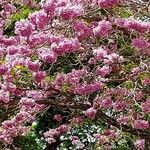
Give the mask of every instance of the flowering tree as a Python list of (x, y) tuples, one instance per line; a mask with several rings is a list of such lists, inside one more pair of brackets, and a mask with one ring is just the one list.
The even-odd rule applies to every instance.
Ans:
[[(2, 114), (0, 120), (1, 129), (0, 134), (1, 148), (9, 148), (14, 149), (16, 138), (31, 132), (33, 124), (46, 112), (53, 109), (54, 119), (57, 123), (55, 128), (48, 129), (41, 134), (47, 143), (47, 149), (54, 149), (60, 144), (59, 137), (64, 134), (74, 129), (78, 126), (82, 129), (85, 122), (90, 121), (90, 127), (96, 120), (101, 126), (96, 127), (101, 128), (100, 132), (95, 131), (92, 135), (95, 140), (95, 146), (93, 149), (99, 148), (106, 149), (113, 149), (114, 144), (128, 136), (131, 137), (135, 148), (140, 150), (149, 149), (150, 137), (150, 108), (149, 87), (150, 81), (149, 66), (150, 44), (149, 40), (150, 36), (150, 24), (148, 16), (150, 5), (149, 1), (125, 0), (45, 0), (40, 2), (31, 0), (17, 1), (5, 1), (0, 1), (1, 5), (0, 32), (0, 101)], [(70, 136), (71, 145), (80, 149), (86, 148), (78, 136)], [(24, 6), (30, 10), (24, 15), (26, 16), (12, 22), (13, 17), (17, 15), (19, 10)], [(60, 114), (55, 111), (59, 110)], [(15, 26), (11, 26), (13, 22)]]

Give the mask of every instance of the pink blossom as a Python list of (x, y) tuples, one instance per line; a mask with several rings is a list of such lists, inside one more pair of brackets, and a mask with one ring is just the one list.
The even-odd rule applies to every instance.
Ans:
[(15, 27), (15, 33), (20, 35), (24, 37), (27, 37), (31, 35), (35, 29), (35, 27), (30, 21), (26, 20), (21, 20), (18, 22), (16, 22)]
[(132, 29), (141, 33), (145, 33), (149, 31), (149, 28), (150, 24), (146, 22), (142, 22), (137, 20), (131, 20), (127, 22), (127, 25), (129, 29)]
[(105, 50), (101, 47), (98, 48), (93, 50), (93, 52), (96, 57), (96, 59), (101, 61), (102, 60), (106, 57), (107, 57), (107, 51)]
[(71, 38), (71, 39), (64, 38), (62, 39), (58, 42), (53, 42), (52, 46), (51, 44), (51, 49), (58, 55), (62, 55), (66, 53), (70, 53), (75, 51), (79, 49), (80, 45), (79, 46), (79, 41), (76, 39)]
[(23, 56), (30, 56), (31, 52), (32, 53), (28, 46), (19, 46), (18, 49), (18, 53), (22, 55)]
[(27, 113), (22, 111), (23, 112), (19, 112), (15, 117), (15, 121), (17, 125), (17, 122), (19, 124), (24, 122), (27, 121)]
[(110, 30), (112, 29), (112, 26), (110, 22), (108, 21), (103, 21), (105, 20), (101, 21), (98, 23), (98, 26), (94, 27), (93, 30), (94, 35), (100, 37), (104, 37), (108, 35)]
[(132, 44), (135, 48), (140, 49), (144, 49), (148, 48), (149, 45), (150, 47), (150, 42), (149, 44), (148, 40), (146, 40), (143, 38), (140, 37), (138, 38), (139, 37), (132, 39)]
[(137, 101), (142, 100), (143, 96), (144, 98), (144, 93), (141, 91), (135, 93), (135, 98)]
[(54, 143), (57, 141), (53, 138), (50, 137), (45, 139), (49, 144)]
[(59, 114), (58, 114), (54, 116), (54, 120), (58, 121), (59, 122), (63, 121), (62, 120), (62, 116)]
[(116, 101), (114, 104), (113, 109), (114, 107), (114, 110), (118, 112), (119, 111), (121, 111), (127, 107), (127, 105), (125, 101)]
[(41, 56), (42, 60), (48, 63), (52, 63), (56, 62), (57, 58), (57, 57), (56, 53), (52, 52), (48, 52), (50, 53), (45, 53), (41, 54)]
[(98, 5), (102, 7), (103, 8), (110, 8), (118, 4), (119, 2), (119, 0), (98, 0)]
[(106, 130), (105, 130), (103, 134), (104, 135), (105, 135), (114, 139), (118, 137), (119, 135), (119, 133), (117, 131), (110, 129)]
[(79, 116), (80, 117), (76, 117), (72, 118), (72, 123), (77, 124), (81, 124), (83, 122), (83, 118)]
[(142, 110), (143, 111), (147, 113), (150, 113), (150, 99), (149, 98), (145, 100), (147, 101), (141, 104)]
[(92, 65), (92, 64), (95, 65), (97, 61), (95, 58), (89, 58), (91, 59), (87, 62)]
[(35, 72), (39, 71), (40, 67), (40, 62), (39, 61), (35, 61), (33, 62), (29, 61), (27, 64), (27, 65), (29, 69), (30, 70)]
[(46, 138), (51, 137), (57, 138), (60, 134), (59, 130), (58, 132), (57, 129), (50, 129), (50, 130), (44, 133), (44, 137)]
[(72, 5), (68, 3), (66, 6), (58, 8), (57, 12), (58, 10), (58, 13), (62, 19), (66, 20), (73, 19), (79, 16), (83, 15), (84, 11), (83, 7), (80, 5)]
[(16, 90), (16, 85), (10, 82), (6, 83), (2, 85), (2, 90), (10, 92), (14, 92), (15, 88)]
[(112, 102), (111, 98), (107, 97), (109, 98), (104, 98), (101, 103), (101, 106), (104, 108), (109, 108), (113, 106), (113, 102)]
[(70, 130), (70, 127), (68, 125), (64, 124), (62, 125), (57, 128), (58, 132), (62, 134)]
[(7, 130), (8, 129), (12, 128), (16, 125), (15, 124), (14, 120), (7, 120), (2, 123), (3, 128)]
[(3, 7), (5, 12), (7, 12), (12, 13), (16, 11), (16, 7), (10, 3), (4, 3)]
[(137, 148), (141, 150), (145, 150), (145, 139), (138, 139), (140, 140), (136, 140), (134, 143), (134, 144)]
[(108, 137), (104, 135), (98, 134), (96, 134), (94, 135), (97, 141), (101, 144), (106, 144), (108, 141)]
[(148, 129), (149, 127), (149, 122), (144, 120), (138, 119), (139, 120), (135, 120), (133, 126), (134, 128), (139, 129)]
[(38, 51), (39, 55), (43, 61), (48, 63), (52, 63), (56, 62), (57, 58), (57, 54), (55, 52), (48, 48), (40, 48)]
[(73, 24), (73, 28), (74, 28), (76, 32), (78, 37), (80, 38), (78, 39), (81, 39), (89, 37), (93, 35), (92, 30), (92, 28), (84, 23), (85, 22), (76, 22)]
[(105, 77), (107, 75), (111, 72), (111, 70), (109, 66), (103, 66), (102, 68), (98, 67), (96, 71), (96, 74), (102, 76), (100, 77)]
[(91, 93), (93, 93), (102, 89), (104, 85), (103, 83), (99, 82), (95, 83), (87, 84), (80, 85), (76, 85), (75, 87), (72, 87), (73, 92), (80, 95), (85, 95)]
[(47, 142), (51, 144), (52, 143), (54, 143), (56, 141), (55, 138), (58, 138), (60, 134), (57, 130), (58, 129), (50, 129), (50, 130), (44, 133), (44, 137)]
[(95, 118), (97, 111), (98, 110), (96, 110), (92, 107), (90, 108), (85, 111), (85, 114), (88, 118), (93, 119)]
[(80, 142), (79, 137), (75, 136), (72, 136), (71, 138), (73, 146), (74, 145), (76, 145)]
[(5, 50), (5, 49), (0, 47), (0, 58), (4, 56)]
[(18, 48), (15, 46), (10, 46), (8, 47), (7, 48), (7, 52), (9, 55), (13, 55), (17, 53), (18, 52)]
[(5, 45), (8, 46), (16, 45), (18, 42), (16, 38), (17, 37), (8, 37), (10, 38), (6, 37), (2, 36), (4, 37), (0, 37), (0, 43)]
[(44, 92), (40, 90), (29, 90), (31, 91), (26, 91), (26, 96), (30, 98), (32, 98), (36, 100), (42, 100), (44, 97), (44, 93), (43, 95)]
[(129, 116), (120, 116), (117, 120), (120, 124), (127, 125), (129, 121)]
[(22, 97), (20, 101), (21, 105), (23, 105), (27, 107), (33, 107), (35, 104), (35, 100), (30, 98), (24, 97)]
[(123, 57), (118, 54), (114, 53), (110, 53), (112, 54), (107, 55), (108, 62), (107, 59), (105, 62), (108, 64), (120, 62), (123, 62), (124, 58), (123, 60)]
[(8, 103), (10, 100), (10, 93), (8, 91), (0, 90), (0, 102)]
[(45, 10), (41, 10), (41, 11), (33, 13), (34, 14), (30, 14), (29, 18), (34, 25), (38, 27), (36, 28), (42, 29), (46, 28), (45, 27), (48, 23), (50, 19), (49, 19), (47, 15), (44, 11)]
[(55, 0), (51, 0), (49, 1), (47, 0), (46, 2), (42, 4), (42, 7), (49, 17), (53, 17), (54, 13), (55, 13), (56, 5)]
[(17, 129), (18, 134), (21, 135), (22, 135), (28, 132), (28, 131), (27, 127), (22, 126), (18, 126)]
[(122, 27), (127, 28), (127, 23), (129, 22), (125, 19), (121, 18), (116, 18), (114, 22), (116, 25)]
[(1, 65), (0, 68), (0, 75), (5, 75), (8, 71), (8, 67), (5, 65)]
[(45, 78), (46, 74), (45, 72), (40, 71), (34, 74), (36, 75), (34, 77), (35, 81), (40, 82)]
[(146, 85), (150, 85), (150, 78), (147, 78), (143, 80), (143, 84)]

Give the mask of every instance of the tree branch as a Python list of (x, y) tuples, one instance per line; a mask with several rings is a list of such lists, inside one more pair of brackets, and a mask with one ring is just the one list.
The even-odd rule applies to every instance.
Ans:
[[(104, 121), (109, 125), (115, 126), (116, 127), (124, 132), (132, 134), (136, 136), (138, 136), (145, 139), (150, 142), (150, 132), (148, 130), (134, 129), (130, 126), (125, 125), (121, 125), (114, 119), (105, 114), (102, 110), (99, 109), (96, 116), (96, 119), (100, 119)], [(67, 108), (72, 109), (79, 109), (84, 111), (85, 110), (86, 110), (91, 107), (90, 105), (81, 103), (77, 103), (73, 102), (69, 104), (61, 103), (57, 103), (56, 101), (50, 100), (43, 100), (45, 101), (41, 100), (43, 101), (35, 101), (40, 104), (45, 104), (56, 108), (60, 108), (67, 109)]]

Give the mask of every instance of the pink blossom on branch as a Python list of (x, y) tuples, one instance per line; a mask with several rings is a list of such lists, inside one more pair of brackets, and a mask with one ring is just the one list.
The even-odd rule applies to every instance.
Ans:
[(110, 7), (114, 6), (118, 4), (120, 0), (96, 0), (98, 1), (98, 5), (102, 7), (103, 8), (112, 8)]
[(142, 130), (147, 129), (149, 128), (149, 122), (145, 120), (137, 119), (139, 120), (135, 120), (133, 126), (134, 128), (139, 129), (144, 129)]
[(145, 149), (145, 139), (138, 139), (140, 140), (136, 140), (134, 143), (134, 144), (138, 149), (143, 150)]
[(92, 108), (87, 109), (85, 112), (85, 114), (88, 118), (93, 119), (95, 118), (97, 111), (97, 110), (91, 107)]

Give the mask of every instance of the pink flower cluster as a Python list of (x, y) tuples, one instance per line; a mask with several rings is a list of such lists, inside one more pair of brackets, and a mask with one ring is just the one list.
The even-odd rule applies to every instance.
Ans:
[(135, 141), (134, 144), (137, 148), (141, 150), (145, 150), (145, 139), (139, 139)]
[(96, 134), (94, 135), (96, 139), (96, 141), (100, 144), (105, 144), (109, 143), (109, 140), (116, 139), (119, 135), (119, 133), (117, 131), (113, 130), (105, 130), (103, 134)]
[(113, 109), (114, 107), (114, 111), (119, 112), (117, 111), (121, 111), (127, 108), (127, 103), (124, 101), (116, 101), (114, 104)]
[(119, 0), (96, 0), (98, 1), (98, 5), (102, 7), (103, 8), (110, 8), (118, 4), (119, 2)]
[(32, 23), (33, 25), (34, 23), (35, 27), (37, 27), (39, 29), (44, 29), (50, 20), (51, 18), (47, 16), (47, 14), (43, 11), (45, 10), (41, 10), (41, 11), (33, 13), (29, 15), (29, 19)]
[(82, 39), (93, 36), (93, 34), (92, 27), (88, 25), (83, 22), (75, 22), (73, 25), (73, 29), (74, 29), (79, 39)]
[(104, 66), (100, 68), (97, 68), (96, 73), (98, 75), (102, 77), (106, 77), (111, 71), (111, 67), (110, 69), (109, 66)]
[(140, 37), (138, 38), (132, 39), (132, 44), (135, 48), (140, 49), (147, 49), (150, 45), (150, 44), (147, 39), (146, 41), (144, 38)]
[(0, 90), (0, 102), (8, 103), (10, 100), (10, 93), (8, 91)]
[(2, 9), (0, 12), (1, 17), (6, 18), (10, 17), (9, 16), (17, 11), (17, 9), (13, 4), (3, 1), (5, 2), (1, 2), (2, 4), (1, 3)]
[(100, 101), (101, 107), (106, 109), (107, 108), (111, 108), (113, 106), (113, 102), (111, 98), (109, 97), (104, 98), (101, 102)]
[(27, 128), (22, 126), (21, 123), (22, 120), (24, 120), (24, 116), (23, 115), (27, 115), (25, 114), (19, 114), (22, 115), (22, 116), (19, 117), (19, 116), (20, 115), (18, 114), (15, 119), (9, 120), (11, 121), (7, 120), (9, 121), (4, 121), (2, 124), (3, 130), (4, 131), (0, 133), (0, 141), (4, 141), (9, 144), (12, 144), (13, 140), (13, 138), (19, 135), (23, 135), (27, 130)]
[(21, 135), (25, 134), (28, 130), (26, 126), (25, 127), (25, 123), (29, 122), (33, 122), (35, 119), (36, 113), (42, 111), (44, 107), (44, 105), (42, 105), (36, 104), (34, 99), (25, 97), (22, 97), (20, 101), (20, 107), (21, 105), (20, 111), (12, 119), (4, 121), (2, 124), (2, 126), (3, 130), (0, 133), (0, 141), (3, 141), (9, 144), (12, 144), (13, 140), (13, 138), (18, 136)]
[(143, 112), (150, 113), (150, 99), (149, 98), (145, 100), (147, 101), (141, 104), (142, 110)]
[(35, 27), (30, 21), (26, 20), (21, 20), (18, 22), (16, 22), (15, 29), (15, 34), (16, 34), (20, 35), (24, 37), (28, 37), (32, 34), (35, 29)]
[(61, 122), (63, 117), (59, 114), (57, 114), (54, 116), (54, 120), (59, 121), (57, 122)]
[(95, 118), (97, 111), (97, 110), (92, 107), (90, 108), (85, 111), (85, 114), (88, 118), (93, 119)]
[(149, 128), (149, 122), (144, 120), (138, 119), (139, 120), (135, 120), (133, 126), (134, 128), (139, 129), (144, 129), (142, 130), (147, 129)]
[(130, 120), (129, 116), (120, 116), (117, 120), (120, 124), (127, 125), (128, 124)]
[(97, 83), (99, 82), (95, 83), (87, 84), (80, 85), (76, 85), (75, 87), (72, 87), (72, 89), (73, 93), (81, 95), (86, 95), (87, 94), (96, 92), (102, 89), (104, 85), (102, 82)]
[(45, 140), (49, 143), (53, 143), (57, 141), (55, 139), (57, 138), (68, 131), (69, 131), (70, 127), (68, 125), (64, 124), (62, 126), (61, 124), (58, 128), (52, 129), (51, 129), (48, 131), (44, 133), (44, 136)]
[(47, 48), (43, 48), (45, 47), (38, 49), (38, 51), (39, 55), (43, 61), (44, 61), (48, 63), (55, 63), (57, 59), (58, 56), (60, 55), (64, 55), (66, 53), (70, 53), (78, 50), (80, 47), (79, 43), (77, 39), (66, 39), (64, 38), (58, 41), (53, 42), (51, 45), (51, 47)]
[(97, 26), (93, 28), (93, 32), (95, 36), (100, 37), (106, 37), (108, 35), (112, 28), (112, 24), (108, 21), (103, 21), (105, 20), (98, 22), (98, 25)]
[(67, 5), (63, 7), (59, 7), (57, 11), (58, 11), (58, 15), (64, 20), (66, 20), (75, 19), (75, 18), (80, 16), (84, 14), (84, 10), (82, 6), (83, 5), (74, 5), (67, 3)]
[(58, 42), (56, 41), (57, 42), (53, 42), (53, 44), (51, 46), (52, 51), (53, 51), (58, 55), (62, 55), (66, 53), (69, 53), (79, 50), (80, 46), (78, 39), (72, 39), (74, 38), (70, 39), (64, 38)]
[(121, 27), (123, 27), (129, 30), (137, 31), (138, 32), (142, 33), (146, 33), (150, 31), (150, 23), (148, 22), (144, 22), (132, 19), (133, 20), (121, 19), (123, 18), (119, 18), (115, 19), (115, 24)]

